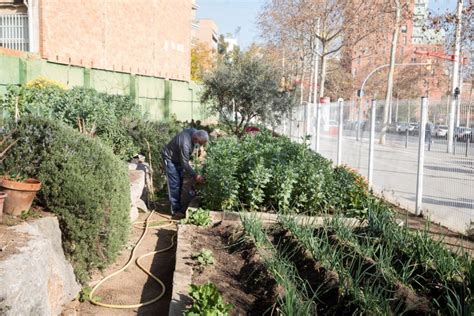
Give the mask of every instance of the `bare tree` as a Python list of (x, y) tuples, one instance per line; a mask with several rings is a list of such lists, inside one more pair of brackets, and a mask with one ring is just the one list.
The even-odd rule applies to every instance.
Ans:
[[(312, 60), (312, 58), (320, 58), (321, 68), (319, 82), (319, 95), (324, 97), (327, 71), (328, 58), (336, 57), (344, 47), (352, 47), (357, 43), (381, 29), (383, 13), (379, 0), (267, 0), (259, 17), (259, 23), (263, 38), (268, 42), (282, 41), (284, 47), (294, 51), (292, 52), (301, 59)], [(311, 63), (301, 63), (300, 72), (300, 78), (305, 78), (301, 73), (311, 72)], [(321, 50), (316, 57), (313, 49), (315, 41), (319, 41)]]

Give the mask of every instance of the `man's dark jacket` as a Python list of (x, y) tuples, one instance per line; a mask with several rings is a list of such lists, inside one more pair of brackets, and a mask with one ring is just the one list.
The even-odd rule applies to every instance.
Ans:
[(181, 165), (191, 177), (195, 177), (196, 173), (193, 169), (189, 164), (190, 159), (193, 151), (194, 145), (192, 141), (192, 135), (198, 130), (191, 128), (185, 129), (180, 133), (175, 136), (165, 147), (162, 152), (163, 158), (172, 161), (173, 163)]

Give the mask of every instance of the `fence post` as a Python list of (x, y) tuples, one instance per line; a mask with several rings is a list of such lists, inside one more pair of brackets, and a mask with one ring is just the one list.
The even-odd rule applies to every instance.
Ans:
[(316, 106), (317, 108), (316, 113), (317, 111), (316, 123), (315, 148), (315, 152), (319, 153), (320, 147), (320, 133), (321, 115), (321, 103), (322, 99), (321, 97)]
[(84, 88), (91, 88), (91, 69), (89, 68), (84, 67), (83, 70), (83, 76)]
[(363, 102), (361, 97), (360, 100), (358, 110), (357, 124), (356, 135), (356, 140), (359, 141), (360, 139), (361, 124), (361, 120), (362, 102)]
[(466, 139), (466, 149), (465, 156), (468, 157), (470, 144), (472, 138), (472, 134), (469, 134)]
[(292, 127), (293, 123), (292, 119), (293, 121), (293, 108), (290, 109), (290, 110), (288, 122), (289, 122), (289, 129), (288, 138), (289, 136), (290, 140), (293, 140), (292, 129), (293, 131)]
[(371, 117), (370, 131), (369, 152), (368, 173), (368, 180), (369, 188), (372, 188), (373, 182), (373, 175), (374, 153), (374, 145), (375, 133), (376, 105), (376, 101), (374, 98), (372, 101), (371, 110), (371, 114), (370, 119)]
[(417, 178), (416, 197), (415, 214), (419, 216), (421, 213), (422, 206), (423, 188), (424, 161), (425, 143), (425, 135), (427, 118), (428, 110), (428, 101), (427, 97), (422, 97), (421, 100), (421, 112), (420, 110), (421, 116), (419, 134), (418, 160), (417, 171)]
[(27, 70), (28, 64), (28, 60), (25, 58), (20, 58), (19, 61), (19, 83), (22, 84), (26, 84), (28, 79), (27, 77), (28, 72)]
[(165, 79), (165, 83), (164, 88), (165, 86), (164, 97), (164, 111), (163, 115), (166, 121), (170, 119), (171, 108), (172, 98), (172, 83), (169, 79)]
[(307, 102), (305, 108), (305, 113), (304, 111), (305, 117), (305, 122), (304, 131), (305, 135), (304, 136), (310, 135), (310, 106), (309, 102)]
[(406, 131), (405, 135), (406, 133), (405, 142), (405, 148), (409, 147), (408, 146), (408, 142), (409, 134), (408, 126), (406, 130)]
[(339, 107), (339, 119), (338, 136), (338, 140), (337, 159), (337, 165), (340, 165), (342, 160), (342, 148), (343, 128), (343, 114), (344, 100), (341, 98), (338, 99)]
[(456, 155), (457, 139), (456, 134), (455, 136), (456, 132), (456, 126), (455, 129), (453, 130), (455, 130), (453, 138), (453, 144), (455, 144), (451, 147), (453, 147), (452, 149), (453, 155)]

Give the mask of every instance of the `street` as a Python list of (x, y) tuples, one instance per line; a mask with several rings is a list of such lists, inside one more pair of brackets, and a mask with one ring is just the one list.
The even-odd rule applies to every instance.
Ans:
[[(446, 154), (446, 140), (432, 138), (435, 142), (431, 146), (431, 151), (425, 151), (423, 194), (423, 214), (429, 217), (434, 221), (454, 230), (464, 232), (474, 220), (474, 156), (473, 145), (469, 149), (469, 157), (465, 157), (466, 143), (457, 143), (456, 149), (457, 155)], [(388, 134), (386, 145), (378, 145), (378, 133), (375, 138), (374, 167), (374, 191), (383, 195), (392, 202), (398, 203), (409, 210), (414, 211), (416, 198), (416, 183), (418, 144), (418, 136), (408, 136), (408, 147), (405, 149), (405, 135)], [(356, 140), (355, 136), (344, 136), (342, 146), (342, 162), (358, 170), (362, 175), (367, 176), (368, 170), (369, 140), (367, 131), (361, 142)], [(321, 139), (320, 152), (326, 157), (335, 161), (337, 156), (337, 136), (323, 135)], [(350, 131), (346, 134), (354, 134)]]

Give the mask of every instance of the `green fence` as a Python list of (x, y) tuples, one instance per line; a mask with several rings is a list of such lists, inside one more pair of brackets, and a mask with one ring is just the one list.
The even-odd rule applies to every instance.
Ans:
[(17, 57), (0, 54), (0, 95), (4, 94), (8, 85), (16, 85), (23, 84), (40, 76), (61, 82), (71, 88), (75, 86), (94, 88), (98, 91), (112, 94), (131, 95), (141, 107), (150, 120), (158, 120), (170, 118), (174, 114), (178, 120), (202, 120), (207, 118), (208, 116), (199, 101), (201, 86), (195, 83), (170, 80), (121, 72), (101, 70), (55, 63), (36, 58)]

